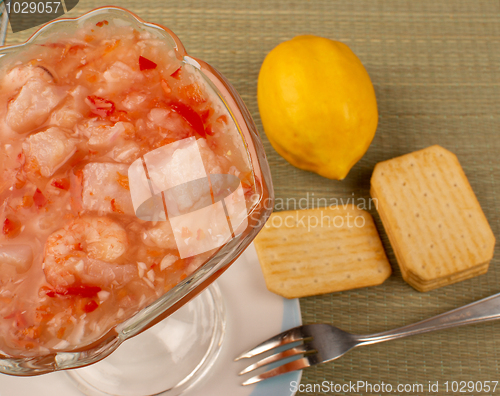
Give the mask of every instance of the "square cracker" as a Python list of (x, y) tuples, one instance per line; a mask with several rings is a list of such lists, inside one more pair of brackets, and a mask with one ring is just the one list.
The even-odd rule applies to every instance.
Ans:
[(371, 215), (353, 205), (324, 208), (278, 212), (273, 214), (255, 240), (255, 245), (268, 289), (273, 292), (287, 298), (296, 298), (382, 284), (391, 275), (391, 269)]
[(456, 156), (442, 147), (437, 145), (377, 164), (371, 179), (371, 195), (375, 199), (379, 213), (396, 255), (404, 279), (417, 290), (425, 291), (470, 278), (486, 272), (489, 263), (493, 256), (495, 237), (463, 170)]

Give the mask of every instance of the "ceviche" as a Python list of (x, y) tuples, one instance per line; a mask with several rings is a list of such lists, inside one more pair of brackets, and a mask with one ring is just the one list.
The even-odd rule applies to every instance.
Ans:
[(75, 34), (54, 36), (44, 44), (32, 45), (15, 56), (0, 62), (0, 356), (34, 356), (60, 351), (70, 351), (93, 342), (118, 323), (128, 318), (161, 296), (200, 267), (221, 246), (237, 233), (251, 205), (255, 187), (245, 144), (227, 107), (196, 67), (177, 58), (173, 46), (146, 30), (138, 30), (117, 20), (82, 25)]

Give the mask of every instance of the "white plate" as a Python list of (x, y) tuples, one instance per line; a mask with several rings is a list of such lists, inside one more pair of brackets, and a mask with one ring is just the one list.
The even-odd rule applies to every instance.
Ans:
[[(236, 356), (266, 339), (283, 331), (301, 324), (300, 306), (298, 300), (287, 300), (267, 291), (253, 243), (242, 255), (217, 281), (219, 285), (226, 305), (227, 321), (226, 334), (219, 357), (207, 377), (185, 394), (191, 396), (220, 396), (221, 394), (235, 396), (294, 396), (290, 386), (292, 381), (300, 382), (301, 371), (294, 372), (264, 381), (256, 385), (244, 387), (239, 384), (253, 375), (251, 373), (240, 377), (236, 374), (254, 360), (233, 361)], [(67, 396), (82, 396), (65, 373), (59, 372), (35, 377), (15, 377), (0, 374), (0, 396), (52, 396), (56, 394)]]

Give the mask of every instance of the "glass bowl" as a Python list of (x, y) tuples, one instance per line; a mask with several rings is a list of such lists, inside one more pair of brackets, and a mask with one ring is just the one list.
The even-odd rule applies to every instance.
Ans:
[(108, 6), (93, 10), (77, 18), (55, 20), (43, 26), (24, 44), (0, 48), (0, 67), (6, 64), (11, 56), (17, 56), (31, 46), (43, 43), (54, 36), (70, 35), (84, 23), (93, 22), (117, 20), (124, 24), (128, 24), (140, 31), (147, 31), (159, 39), (168, 42), (172, 47), (178, 60), (195, 68), (203, 79), (219, 97), (231, 116), (243, 143), (253, 175), (255, 191), (251, 204), (246, 213), (246, 218), (233, 233), (231, 239), (227, 241), (198, 269), (148, 306), (114, 327), (98, 340), (89, 345), (70, 351), (52, 352), (46, 355), (30, 357), (11, 357), (0, 354), (0, 372), (12, 375), (24, 376), (37, 375), (60, 370), (79, 368), (99, 361), (109, 355), (124, 341), (139, 334), (169, 316), (200, 293), (228, 268), (252, 241), (272, 212), (274, 198), (270, 172), (263, 147), (256, 127), (247, 109), (239, 95), (227, 80), (217, 71), (205, 62), (189, 56), (179, 39), (172, 31), (159, 25), (145, 22), (131, 12), (121, 8)]

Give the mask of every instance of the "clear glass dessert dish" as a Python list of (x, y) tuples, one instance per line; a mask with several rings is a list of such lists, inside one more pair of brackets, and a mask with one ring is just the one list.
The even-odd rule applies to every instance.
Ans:
[[(164, 342), (166, 354), (184, 351), (184, 356), (153, 362), (153, 366), (172, 364), (183, 370), (176, 378), (173, 367), (164, 367), (171, 380), (143, 392), (150, 395), (171, 388), (171, 394), (178, 394), (209, 368), (218, 351), (224, 331), (223, 304), (216, 286), (210, 286), (247, 247), (267, 220), (273, 208), (273, 192), (270, 172), (256, 127), (240, 96), (220, 73), (203, 61), (189, 56), (177, 36), (165, 27), (145, 22), (125, 9), (104, 6), (75, 19), (58, 19), (40, 28), (25, 44), (0, 48), (0, 68), (2, 88), (0, 117), (4, 126), (2, 145), (1, 218), (4, 233), (0, 237), (0, 270), (7, 274), (0, 281), (0, 341), (0, 373), (27, 376), (88, 366), (107, 357), (126, 340), (138, 336), (123, 347), (132, 358), (138, 350), (164, 351), (155, 347), (153, 340), (177, 338), (177, 342)], [(11, 307), (40, 303), (35, 314), (52, 315), (42, 329), (24, 325), (16, 339), (5, 328), (26, 323), (25, 312)], [(81, 385), (87, 394), (139, 394), (124, 382), (121, 391)], [(68, 318), (68, 337), (62, 332), (57, 309), (80, 313)], [(196, 354), (196, 342), (187, 343), (186, 336), (199, 338), (200, 346), (191, 366), (181, 364), (189, 353)], [(98, 375), (97, 371), (71, 374), (82, 385)], [(23, 301), (22, 282), (30, 284), (37, 293)], [(168, 227), (169, 246), (157, 243), (158, 235), (164, 235)], [(135, 306), (119, 309), (124, 299), (137, 301)], [(61, 240), (72, 240), (61, 257)], [(147, 362), (126, 362), (130, 365), (139, 364), (148, 373)], [(29, 256), (29, 264), (11, 270)], [(124, 371), (116, 379), (119, 383), (130, 374)], [(183, 323), (182, 330), (171, 328), (173, 322)], [(141, 299), (135, 297), (139, 290), (147, 290)], [(112, 274), (109, 283), (102, 282), (106, 274)], [(55, 342), (49, 338), (59, 328)]]

